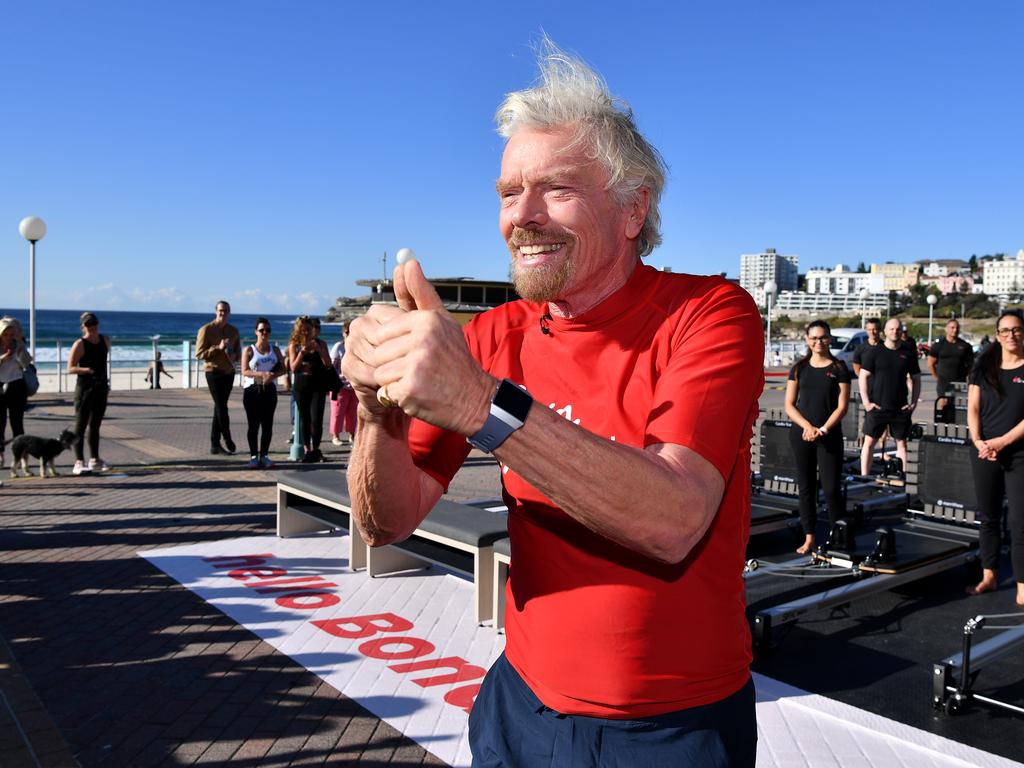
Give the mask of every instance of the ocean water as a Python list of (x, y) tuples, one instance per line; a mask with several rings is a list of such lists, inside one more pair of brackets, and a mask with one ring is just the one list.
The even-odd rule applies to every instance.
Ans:
[[(213, 313), (105, 311), (97, 311), (101, 333), (111, 338), (112, 347), (112, 368), (144, 367), (152, 358), (153, 336), (158, 335), (157, 348), (166, 367), (172, 371), (179, 367), (182, 356), (182, 341), (191, 341), (193, 355), (197, 330), (213, 318)], [(60, 349), (60, 362), (65, 364), (71, 345), (80, 336), (79, 319), (81, 312), (77, 310), (36, 309), (36, 364), (41, 373), (55, 371)], [(272, 325), (272, 341), (283, 348), (287, 343), (295, 316), (265, 315)], [(254, 342), (256, 314), (232, 313), (229, 321), (239, 329), (243, 344)], [(29, 313), (27, 309), (0, 308), (0, 315), (11, 315), (21, 321), (28, 343), (29, 329)], [(322, 335), (331, 345), (340, 333), (328, 327)]]

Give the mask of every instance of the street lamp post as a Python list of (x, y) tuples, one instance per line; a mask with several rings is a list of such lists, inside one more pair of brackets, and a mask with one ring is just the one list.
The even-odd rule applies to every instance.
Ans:
[(861, 317), (862, 321), (861, 325), (862, 329), (866, 327), (866, 302), (870, 294), (869, 289), (865, 287), (860, 290), (859, 295), (861, 300), (862, 308)]
[(771, 314), (774, 295), (777, 291), (778, 287), (774, 280), (770, 279), (764, 284), (763, 289), (766, 297), (767, 305), (767, 318), (766, 333), (765, 356), (765, 367), (770, 366), (773, 360), (771, 346)]
[(44, 238), (47, 231), (45, 223), (40, 217), (30, 216), (23, 219), (19, 225), (20, 234), (30, 242), (30, 271), (29, 294), (29, 314), (30, 352), (34, 361), (36, 356), (35, 287), (35, 264), (36, 242)]
[(932, 335), (933, 315), (934, 307), (938, 299), (934, 294), (929, 294), (926, 299), (929, 306), (928, 342), (929, 348), (931, 347), (932, 341)]

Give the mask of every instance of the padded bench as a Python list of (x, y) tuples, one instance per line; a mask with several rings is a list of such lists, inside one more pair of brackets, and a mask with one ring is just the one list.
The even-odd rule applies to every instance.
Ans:
[(503, 503), (499, 500), (486, 500), (458, 503), (441, 499), (416, 530), (406, 540), (382, 547), (367, 548), (367, 572), (371, 577), (438, 564), (472, 579), (475, 587), (474, 600), (476, 620), (479, 624), (493, 617), (493, 544), (507, 536), (507, 519)]
[(349, 567), (355, 570), (366, 568), (368, 548), (357, 530), (353, 530), (350, 515), (351, 509), (346, 477), (343, 472), (335, 468), (312, 468), (277, 473), (277, 534), (281, 539), (318, 531), (343, 529), (349, 533)]

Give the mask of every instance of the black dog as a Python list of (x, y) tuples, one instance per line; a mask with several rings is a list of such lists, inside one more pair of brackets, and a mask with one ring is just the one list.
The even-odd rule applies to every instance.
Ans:
[(59, 476), (53, 463), (58, 455), (73, 445), (76, 439), (75, 433), (66, 429), (61, 432), (59, 439), (49, 439), (28, 435), (21, 435), (13, 439), (10, 444), (12, 449), (13, 459), (10, 473), (11, 477), (19, 477), (18, 466), (29, 477), (28, 458), (30, 456), (40, 459), (40, 477), (45, 478), (48, 469), (51, 477)]

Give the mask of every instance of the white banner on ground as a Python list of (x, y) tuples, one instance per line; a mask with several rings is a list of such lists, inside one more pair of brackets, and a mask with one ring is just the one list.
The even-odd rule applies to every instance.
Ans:
[[(467, 734), (468, 712), (483, 674), (504, 648), (504, 636), (475, 622), (472, 584), (436, 569), (370, 579), (364, 572), (350, 572), (342, 553), (348, 551), (342, 536), (317, 534), (298, 538), (252, 537), (139, 552), (150, 562), (253, 633), (452, 766), (471, 765)], [(755, 674), (758, 703), (758, 768), (792, 767), (843, 768), (850, 766), (921, 768), (1009, 768), (1017, 763)]]

